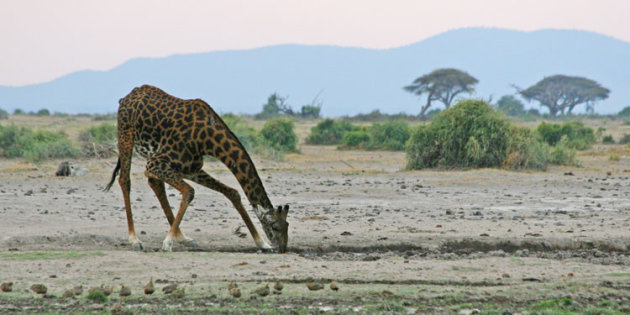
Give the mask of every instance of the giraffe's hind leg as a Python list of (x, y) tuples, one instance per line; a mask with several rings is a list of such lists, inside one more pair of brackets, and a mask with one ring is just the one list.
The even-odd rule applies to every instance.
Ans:
[[(174, 216), (171, 209), (169, 202), (166, 195), (164, 181), (154, 178), (149, 177), (148, 181), (149, 185), (152, 189), (156, 195), (166, 216), (171, 227), (174, 221)], [(197, 243), (192, 239), (184, 235), (184, 234), (179, 227), (175, 232), (175, 239), (181, 244), (185, 246), (192, 247), (198, 247)]]
[(128, 226), (129, 238), (129, 242), (135, 250), (143, 250), (143, 245), (136, 235), (132, 214), (130, 199), (130, 173), (133, 145), (133, 133), (128, 129), (123, 127), (123, 123), (119, 124), (118, 140), (118, 144), (120, 164), (120, 173), (118, 181), (121, 187), (123, 196)]
[(258, 248), (259, 248), (266, 252), (273, 251), (273, 248), (261, 238), (256, 228), (250, 218), (246, 210), (242, 204), (238, 191), (224, 184), (212, 177), (203, 170), (199, 170), (198, 172), (185, 177), (201, 185), (221, 193), (227, 197), (230, 200), (241, 216), (254, 240)]
[(182, 219), (189, 204), (194, 198), (194, 189), (183, 180), (182, 174), (171, 166), (171, 162), (168, 157), (163, 154), (155, 154), (147, 164), (145, 175), (149, 178), (157, 179), (170, 185), (180, 191), (182, 198), (178, 213), (174, 218), (169, 231), (163, 242), (162, 251), (172, 251), (173, 244), (177, 237), (177, 232)]

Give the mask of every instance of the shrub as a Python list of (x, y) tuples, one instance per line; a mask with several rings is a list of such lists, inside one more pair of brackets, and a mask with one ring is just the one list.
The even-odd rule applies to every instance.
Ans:
[(526, 113), (523, 103), (512, 95), (504, 95), (498, 100), (497, 105), (498, 110), (506, 115), (511, 116), (522, 116)]
[(391, 114), (381, 113), (378, 109), (366, 114), (361, 113), (348, 118), (353, 121), (362, 121), (371, 122), (377, 121), (400, 120), (411, 120), (416, 117), (403, 113)]
[(40, 116), (50, 116), (50, 111), (47, 109), (41, 109), (35, 113), (35, 115)]
[(546, 144), (537, 139), (535, 135), (531, 129), (522, 127), (512, 126), (511, 132), (511, 136), (509, 139), (507, 149), (507, 156), (502, 166), (507, 169), (526, 169), (530, 168), (541, 169), (545, 169), (548, 163), (550, 163), (550, 147)]
[(368, 145), (368, 149), (395, 150), (404, 150), (406, 141), (409, 139), (409, 128), (406, 123), (398, 121), (389, 121), (381, 124), (375, 122), (368, 130), (370, 138)]
[(94, 303), (98, 303), (102, 304), (107, 303), (108, 299), (108, 298), (105, 293), (101, 290), (94, 290), (87, 295), (87, 299), (93, 302)]
[(315, 119), (320, 117), (321, 106), (308, 105), (304, 105), (303, 107), (302, 105), (300, 112), (298, 113), (300, 117), (307, 119)]
[(9, 117), (9, 113), (6, 111), (2, 109), (0, 109), (0, 119), (8, 119)]
[(581, 122), (574, 121), (570, 122), (566, 122), (562, 124), (549, 123), (543, 122), (536, 129), (544, 141), (553, 146), (565, 135), (567, 138), (567, 146), (580, 150), (588, 149), (595, 141), (595, 134), (592, 128), (587, 127)]
[(316, 126), (311, 128), (311, 134), (306, 138), (307, 143), (312, 144), (329, 145), (341, 143), (346, 133), (351, 131), (355, 131), (359, 129), (359, 127), (353, 125), (349, 122), (345, 120), (341, 120), (339, 121), (331, 119), (326, 119), (319, 122)]
[(92, 119), (95, 121), (100, 121), (113, 120), (117, 120), (117, 114), (115, 113), (110, 113), (106, 114), (97, 114), (93, 115)]
[(259, 146), (262, 140), (254, 128), (248, 125), (247, 121), (241, 117), (237, 116), (233, 114), (226, 114), (221, 116), (221, 117), (228, 127), (234, 134), (248, 151), (253, 150), (258, 146)]
[(347, 132), (344, 136), (343, 141), (343, 146), (349, 148), (360, 148), (365, 149), (370, 140), (370, 138), (366, 128), (360, 128), (362, 129)]
[(343, 147), (350, 148), (357, 148), (371, 150), (404, 150), (405, 144), (409, 137), (409, 128), (406, 123), (398, 121), (389, 121), (384, 123), (375, 123), (368, 127), (364, 127), (354, 131), (347, 132), (343, 140)]
[(575, 151), (565, 146), (566, 140), (562, 140), (560, 148), (552, 147), (538, 139), (537, 135), (529, 129), (512, 125), (506, 118), (496, 112), (485, 102), (478, 100), (465, 100), (439, 114), (432, 122), (426, 125), (419, 126), (413, 130), (406, 146), (408, 168), (415, 169), (438, 167), (450, 168), (457, 167), (502, 167), (512, 169), (532, 168), (545, 169), (548, 163), (565, 164), (575, 163)]
[(0, 126), (0, 156), (11, 158), (22, 157), (30, 161), (36, 162), (47, 159), (58, 158), (76, 157), (79, 151), (73, 147), (67, 136), (59, 132), (43, 131), (40, 130), (36, 131), (22, 127), (22, 129), (12, 125), (10, 126)]
[(507, 148), (510, 138), (510, 124), (505, 118), (493, 111), (491, 107), (485, 102), (476, 100), (465, 100), (442, 112), (429, 125), (418, 128), (413, 132), (407, 146), (407, 153), (408, 167), (414, 169), (430, 167), (492, 167), (501, 166), (507, 155)]
[(630, 106), (625, 106), (617, 115), (617, 116), (622, 117), (630, 117)]
[(13, 113), (13, 115), (23, 115), (26, 113), (23, 110), (18, 108), (19, 109), (15, 109)]
[(253, 116), (257, 119), (272, 119), (277, 117), (281, 115), (293, 115), (294, 113), (290, 106), (286, 102), (287, 97), (282, 97), (277, 94), (278, 93), (274, 93), (268, 97), (266, 104), (263, 104), (263, 111)]
[(267, 121), (260, 132), (263, 141), (271, 147), (282, 152), (298, 152), (296, 145), (297, 145), (297, 137), (294, 131), (294, 122), (285, 118), (277, 118), (272, 120)]
[(613, 136), (609, 134), (610, 135), (605, 135), (602, 139), (602, 143), (609, 144), (613, 144), (615, 143), (614, 140)]
[(624, 134), (619, 140), (619, 144), (626, 144), (630, 143), (630, 134)]
[(554, 146), (550, 147), (550, 157), (549, 162), (553, 164), (560, 165), (578, 165), (576, 157), (577, 155), (576, 149), (570, 146), (568, 138), (569, 137), (563, 136), (559, 142)]
[(114, 124), (106, 123), (102, 123), (99, 125), (95, 126), (83, 131), (79, 134), (79, 139), (81, 143), (81, 148), (84, 154), (89, 157), (110, 157), (116, 155), (117, 128)]

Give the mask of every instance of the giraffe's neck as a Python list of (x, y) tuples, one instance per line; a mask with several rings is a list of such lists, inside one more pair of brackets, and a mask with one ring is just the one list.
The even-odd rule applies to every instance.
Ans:
[(237, 179), (251, 205), (255, 208), (261, 207), (268, 210), (273, 209), (273, 206), (269, 199), (265, 189), (254, 164), (241, 142), (236, 137), (228, 128), (218, 115), (215, 114), (214, 128), (216, 132), (225, 135), (220, 140), (215, 142), (209, 153), (223, 162)]

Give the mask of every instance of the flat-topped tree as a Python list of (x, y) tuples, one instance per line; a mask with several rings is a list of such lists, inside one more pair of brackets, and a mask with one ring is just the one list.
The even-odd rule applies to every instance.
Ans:
[(431, 105), (432, 101), (439, 101), (443, 103), (448, 110), (457, 95), (464, 93), (470, 93), (474, 92), (474, 85), (478, 83), (478, 80), (467, 73), (457, 69), (447, 68), (445, 69), (437, 69), (430, 73), (417, 78), (409, 85), (403, 88), (404, 90), (419, 96), (426, 94), (427, 100), (418, 116), (423, 117)]
[[(119, 102), (118, 119), (118, 140), (119, 158), (111, 180), (104, 190), (109, 190), (120, 170), (119, 184), (122, 190), (127, 217), (130, 243), (137, 249), (143, 249), (142, 245), (135, 232), (132, 216), (130, 200), (130, 169), (133, 149), (147, 159), (145, 174), (148, 178), (148, 183), (156, 195), (171, 227), (163, 243), (162, 250), (171, 251), (174, 240), (189, 246), (196, 246), (195, 242), (184, 235), (179, 226), (189, 203), (194, 199), (194, 190), (184, 179), (192, 181), (221, 193), (229, 199), (242, 217), (257, 246), (265, 251), (277, 250), (286, 253), (288, 238), (288, 224), (286, 219), (289, 206), (274, 208), (268, 197), (262, 182), (250, 157), (240, 142), (214, 110), (201, 99), (185, 100), (174, 97), (155, 87), (145, 85), (134, 89)], [(265, 233), (273, 244), (274, 249), (261, 238), (242, 203), (238, 191), (220, 182), (202, 170), (203, 159), (206, 155), (215, 157), (226, 165), (237, 179), (261, 223)], [(182, 197), (178, 213), (174, 217), (166, 195), (164, 182), (181, 191)]]
[(594, 81), (583, 77), (559, 75), (556, 75), (545, 78), (529, 88), (522, 90), (516, 87), (517, 91), (528, 101), (534, 100), (539, 102), (541, 106), (548, 107), (550, 116), (554, 117), (560, 113), (563, 114), (570, 114), (575, 107), (582, 104), (586, 104), (588, 111), (593, 112), (593, 107), (595, 102), (608, 98), (610, 91)]

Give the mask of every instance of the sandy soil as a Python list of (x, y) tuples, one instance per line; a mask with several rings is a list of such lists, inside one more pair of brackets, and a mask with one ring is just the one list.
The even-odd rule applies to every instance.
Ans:
[[(197, 185), (195, 198), (183, 220), (182, 230), (201, 245), (196, 250), (177, 246), (172, 254), (158, 251), (169, 226), (143, 174), (144, 162), (136, 157), (132, 171), (132, 202), (136, 227), (146, 251), (134, 253), (126, 243), (127, 229), (121, 193), (117, 184), (108, 194), (101, 191), (110, 178), (115, 159), (70, 161), (91, 170), (86, 176), (54, 177), (58, 160), (36, 166), (13, 160), (0, 160), (0, 282), (14, 281), (14, 293), (0, 293), (0, 311), (103, 311), (118, 303), (139, 313), (171, 310), (246, 312), (278, 307), (334, 312), (407, 311), (465, 312), (470, 308), (491, 304), (501, 308), (514, 310), (538, 300), (569, 296), (580, 303), (596, 305), (602, 299), (630, 305), (630, 160), (625, 156), (612, 163), (604, 155), (581, 156), (582, 167), (554, 167), (545, 172), (513, 172), (494, 169), (447, 171), (404, 171), (404, 153), (339, 151), (332, 147), (302, 146), (302, 154), (289, 155), (283, 162), (254, 158), (273, 204), (291, 204), (289, 254), (259, 254), (250, 236), (238, 237), (236, 229), (247, 232), (237, 213), (223, 196)], [(27, 289), (34, 283), (44, 283), (56, 297), (72, 286), (126, 285), (132, 288), (134, 299), (114, 297), (106, 304), (93, 304), (84, 299), (61, 302), (38, 297)], [(162, 283), (180, 283), (192, 297), (185, 302), (143, 297), (140, 291), (150, 277)], [(283, 295), (251, 300), (253, 290), (261, 284), (272, 283), (277, 278), (287, 284)], [(220, 163), (208, 161), (204, 169), (235, 188), (236, 180)], [(309, 292), (304, 283), (313, 280), (325, 283), (335, 280), (342, 286), (341, 294), (328, 290)], [(244, 293), (242, 305), (233, 301), (224, 286), (232, 280), (241, 283)], [(179, 193), (169, 187), (167, 191), (172, 205), (179, 205)], [(388, 304), (392, 295), (398, 304)]]

